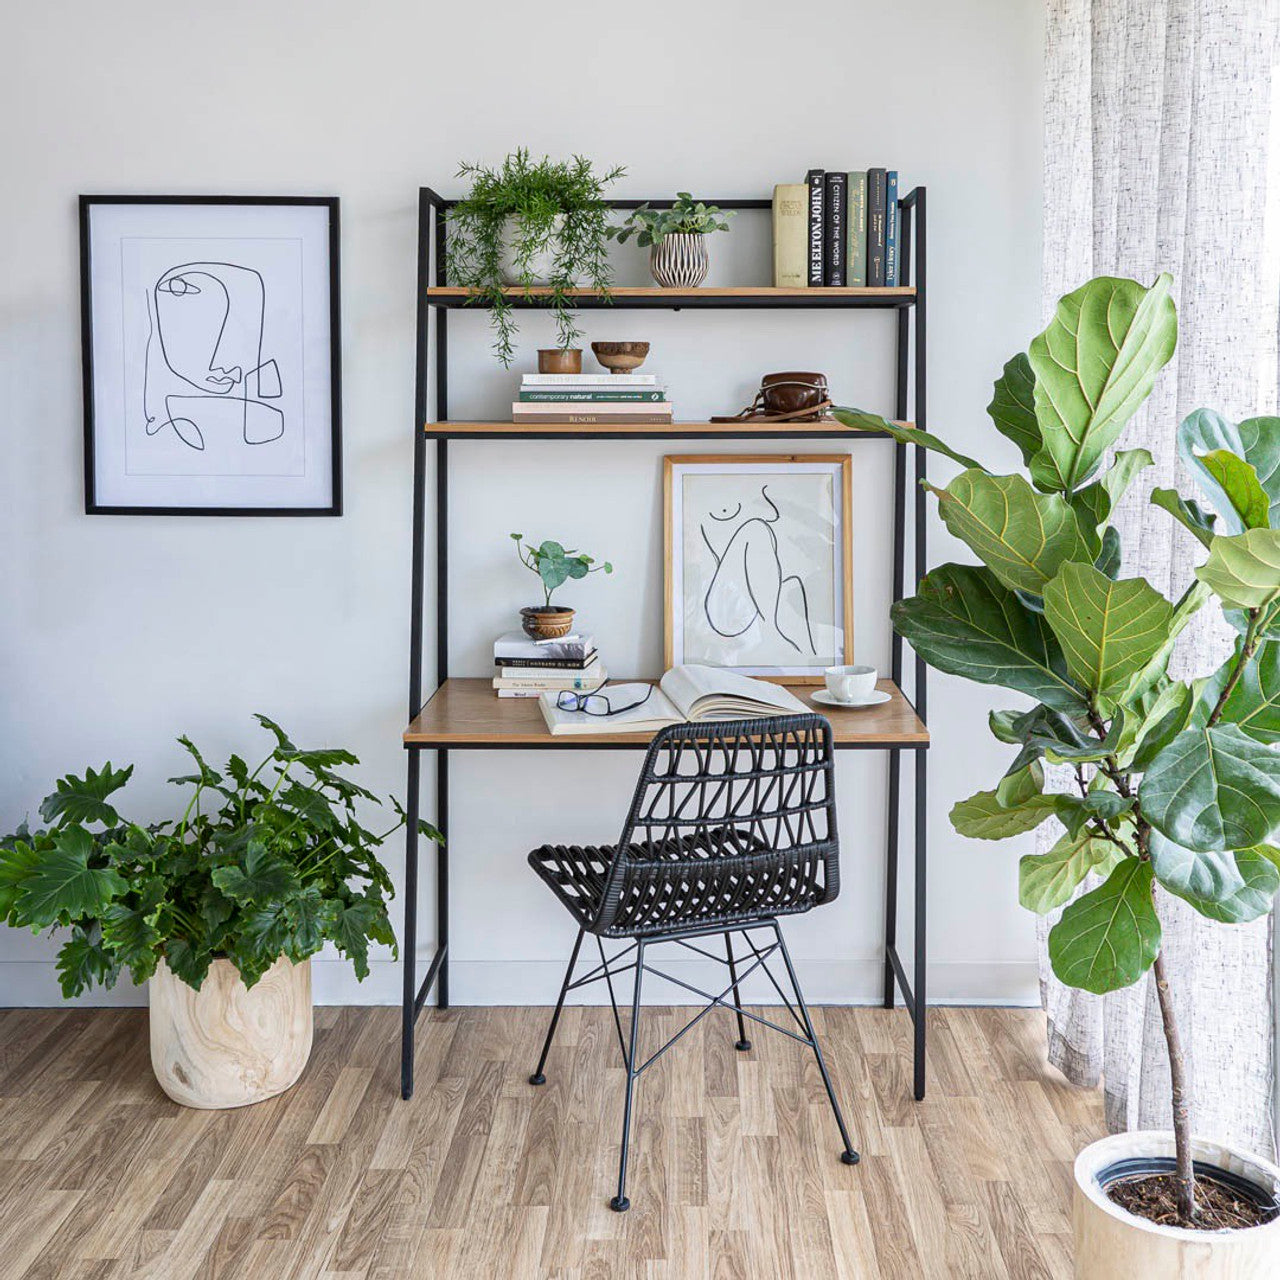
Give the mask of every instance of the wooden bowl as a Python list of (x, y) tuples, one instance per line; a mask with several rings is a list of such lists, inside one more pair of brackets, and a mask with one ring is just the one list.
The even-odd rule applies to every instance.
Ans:
[(582, 350), (573, 348), (565, 349), (538, 349), (538, 372), (545, 374), (580, 374), (582, 369)]
[(571, 608), (563, 608), (555, 606), (530, 606), (521, 609), (522, 623), (525, 633), (534, 639), (541, 640), (557, 639), (570, 633), (572, 629), (575, 611)]
[(597, 360), (613, 374), (622, 374), (631, 372), (643, 364), (649, 352), (650, 343), (637, 341), (621, 341), (619, 342), (592, 342), (591, 346)]

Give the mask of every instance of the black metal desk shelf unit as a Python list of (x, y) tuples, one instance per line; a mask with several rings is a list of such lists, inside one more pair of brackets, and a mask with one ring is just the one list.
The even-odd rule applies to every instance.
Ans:
[[(472, 304), (464, 291), (447, 286), (445, 255), (448, 210), (456, 203), (424, 187), (419, 193), (416, 376), (412, 518), (411, 619), (408, 702), (411, 726), (423, 711), (425, 576), (427, 513), (428, 443), (435, 444), (435, 693), (448, 681), (449, 590), (448, 585), (449, 485), (448, 442), (452, 439), (839, 439), (849, 442), (889, 441), (894, 451), (892, 585), (894, 600), (903, 598), (908, 573), (908, 454), (913, 452), (911, 582), (918, 583), (926, 571), (925, 496), (918, 482), (927, 474), (924, 448), (897, 443), (881, 433), (857, 433), (826, 423), (781, 427), (685, 423), (621, 431), (564, 424), (530, 428), (508, 422), (451, 422), (448, 415), (448, 316), (451, 309)], [(896, 319), (895, 418), (905, 421), (909, 408), (919, 429), (926, 426), (926, 191), (919, 186), (900, 200), (902, 276), (910, 285), (894, 289), (616, 289), (608, 304), (589, 292), (576, 296), (575, 307), (750, 310), (761, 309), (888, 310)], [(925, 1091), (926, 978), (926, 743), (849, 743), (889, 751), (886, 851), (886, 915), (883, 1001), (891, 1009), (899, 988), (914, 1028), (914, 1097), (922, 1099)], [(412, 1096), (415, 1023), (434, 985), (438, 1007), (449, 1005), (449, 848), (432, 845), (436, 852), (436, 948), (423, 978), (418, 979), (417, 930), (421, 754), (435, 750), (437, 825), (447, 836), (449, 820), (449, 753), (456, 749), (529, 748), (529, 741), (467, 740), (465, 734), (443, 741), (407, 731), (407, 834), (403, 937), (402, 1097)], [(898, 952), (898, 855), (901, 826), (903, 750), (914, 754), (914, 935), (911, 979)], [(914, 659), (914, 710), (922, 723), (927, 718), (926, 668)], [(891, 680), (901, 689), (904, 663), (902, 639), (892, 634)], [(761, 199), (715, 200), (725, 209), (768, 211), (772, 202)], [(545, 298), (512, 291), (513, 307), (545, 307)], [(609, 201), (613, 209), (631, 210), (642, 201)], [(609, 743), (574, 744), (574, 750), (608, 749)], [(434, 413), (429, 415), (429, 385), (434, 373)], [(670, 207), (670, 201), (651, 200), (650, 207)]]

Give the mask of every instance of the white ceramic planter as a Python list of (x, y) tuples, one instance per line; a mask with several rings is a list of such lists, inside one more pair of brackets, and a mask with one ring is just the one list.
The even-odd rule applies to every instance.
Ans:
[[(558, 218), (544, 247), (529, 260), (529, 271), (532, 278), (528, 283), (535, 286), (548, 285), (554, 272), (555, 258), (559, 246), (558, 233), (564, 219)], [(517, 238), (517, 225), (515, 219), (509, 217), (504, 225), (500, 248), (499, 269), (504, 283), (508, 285), (524, 284), (516, 263), (515, 245)]]
[(704, 234), (676, 232), (665, 236), (660, 244), (653, 246), (650, 251), (650, 270), (655, 281), (664, 288), (695, 288), (701, 285), (709, 271), (709, 252)]
[(198, 992), (174, 976), (163, 960), (149, 984), (151, 1060), (157, 1080), (168, 1097), (185, 1106), (202, 1109), (234, 1108), (257, 1102), (283, 1092), (297, 1080), (309, 1059), (313, 1036), (310, 960), (295, 965), (282, 956), (252, 988), (246, 988), (234, 966), (228, 960), (216, 959)]
[[(1073, 1215), (1076, 1280), (1254, 1280), (1271, 1280), (1280, 1275), (1280, 1219), (1246, 1230), (1211, 1232), (1161, 1226), (1127, 1212), (1108, 1198), (1099, 1179), (1119, 1161), (1173, 1156), (1175, 1151), (1172, 1131), (1137, 1131), (1109, 1136), (1085, 1148), (1076, 1159)], [(1280, 1198), (1280, 1167), (1243, 1151), (1198, 1138), (1193, 1140), (1193, 1158), (1241, 1176)]]

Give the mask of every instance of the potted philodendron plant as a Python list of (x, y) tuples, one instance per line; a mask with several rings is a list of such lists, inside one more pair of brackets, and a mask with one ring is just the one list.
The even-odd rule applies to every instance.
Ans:
[[(374, 851), (404, 820), (402, 809), (393, 828), (376, 834), (361, 823), (356, 808), (380, 801), (340, 770), (359, 761), (342, 749), (298, 749), (274, 721), (259, 717), (277, 744), (255, 768), (233, 754), (222, 772), (209, 766), (189, 738), (178, 739), (195, 763), (195, 772), (169, 780), (190, 790), (179, 818), (145, 825), (123, 819), (113, 798), (132, 775), (132, 766), (65, 776), (40, 806), (43, 829), (23, 828), (0, 842), (0, 919), (34, 931), (69, 930), (56, 960), (62, 991), (70, 999), (96, 985), (112, 987), (123, 972), (149, 986), (151, 1058), (158, 1082), (174, 1101), (198, 1108), (232, 1107), (262, 1100), (291, 1086), (306, 1065), (312, 1042), (310, 959), (328, 941), (353, 965), (358, 979), (368, 976), (370, 942), (396, 947), (386, 905), (392, 882)], [(421, 833), (439, 841), (439, 832), (422, 822)]]
[(638, 247), (650, 247), (650, 270), (656, 282), (664, 288), (695, 288), (701, 285), (709, 270), (709, 253), (706, 240), (711, 233), (729, 230), (727, 220), (734, 213), (695, 201), (690, 193), (681, 191), (669, 209), (652, 209), (646, 204), (632, 212), (621, 227), (613, 226), (608, 229), (608, 235), (623, 244), (634, 234)]
[(594, 572), (602, 571), (609, 575), (613, 571), (611, 563), (595, 564), (593, 557), (573, 550), (567, 550), (558, 542), (546, 539), (537, 546), (523, 542), (524, 534), (511, 533), (520, 562), (537, 575), (544, 592), (544, 605), (522, 607), (521, 612), (523, 630), (533, 639), (550, 640), (568, 635), (572, 630), (575, 612), (572, 607), (552, 605), (552, 594), (569, 579), (580, 580)]
[[(928, 433), (855, 410), (835, 410), (840, 421), (944, 454), (963, 470), (935, 494), (944, 525), (976, 554), (982, 565), (946, 564), (925, 576), (917, 595), (893, 605), (894, 625), (920, 656), (939, 670), (1027, 695), (1034, 706), (991, 713), (992, 734), (1018, 749), (1003, 780), (954, 806), (952, 825), (969, 838), (998, 839), (1024, 834), (1055, 817), (1066, 830), (1049, 851), (1020, 859), (1019, 900), (1039, 914), (1062, 910), (1047, 939), (1052, 968), (1064, 983), (1099, 994), (1129, 986), (1153, 968), (1170, 1066), (1172, 1131), (1118, 1134), (1086, 1147), (1075, 1163), (1076, 1274), (1095, 1280), (1123, 1276), (1276, 1274), (1280, 1245), (1280, 1168), (1253, 1154), (1194, 1133), (1171, 974), (1161, 943), (1160, 900), (1172, 894), (1212, 920), (1238, 924), (1269, 912), (1280, 878), (1280, 418), (1255, 418), (1236, 425), (1209, 409), (1192, 413), (1177, 430), (1178, 453), (1217, 515), (1171, 489), (1154, 489), (1149, 499), (1190, 531), (1205, 555), (1187, 592), (1172, 602), (1142, 578), (1123, 576), (1121, 541), (1110, 517), (1124, 492), (1153, 460), (1145, 449), (1115, 449), (1126, 425), (1175, 351), (1176, 319), (1169, 275), (1148, 287), (1127, 279), (1097, 278), (1062, 299), (1048, 328), (1005, 366), (989, 410), (995, 429), (1018, 445), (1029, 476), (996, 474)], [(1170, 675), (1169, 661), (1180, 631), (1213, 599), (1237, 633), (1234, 650), (1219, 668), (1189, 682)], [(1045, 763), (1067, 767), (1068, 789), (1046, 790)]]
[(491, 308), (495, 354), (505, 367), (513, 361), (516, 327), (508, 287), (549, 289), (547, 303), (556, 319), (559, 349), (573, 350), (582, 338), (570, 306), (574, 288), (596, 288), (607, 301), (611, 279), (607, 253), (608, 210), (603, 191), (625, 173), (621, 166), (597, 175), (590, 161), (577, 155), (571, 161), (533, 160), (523, 148), (506, 157), (497, 168), (463, 163), (457, 175), (470, 180), (472, 189), (449, 210), (446, 246), (448, 276), (452, 284), (470, 289), (473, 300)]

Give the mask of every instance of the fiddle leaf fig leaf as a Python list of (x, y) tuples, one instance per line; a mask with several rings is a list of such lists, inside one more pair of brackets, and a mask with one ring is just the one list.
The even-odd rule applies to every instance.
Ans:
[[(1244, 667), (1239, 680), (1225, 702), (1221, 718), (1222, 722), (1234, 724), (1245, 733), (1261, 742), (1272, 743), (1280, 742), (1280, 640), (1269, 639), (1262, 642), (1253, 656)], [(1236, 662), (1234, 655), (1206, 682), (1202, 696), (1202, 705), (1210, 709), (1216, 703)]]
[(938, 437), (908, 424), (893, 422), (873, 413), (852, 407), (837, 407), (832, 409), (832, 416), (851, 429), (886, 434), (902, 444), (918, 445), (943, 455), (967, 469), (983, 469), (981, 463), (955, 451)]
[(1186, 528), (1206, 547), (1210, 546), (1214, 538), (1214, 530), (1215, 516), (1211, 513), (1206, 513), (1193, 501), (1184, 499), (1173, 489), (1157, 488), (1152, 491), (1150, 499), (1151, 503), (1167, 511)]
[(1069, 904), (1049, 934), (1048, 951), (1054, 974), (1065, 983), (1100, 995), (1130, 985), (1149, 969), (1160, 949), (1161, 928), (1151, 895), (1153, 872), (1148, 862), (1125, 856), (1118, 861), (1103, 884)]
[(1074, 836), (1068, 834), (1060, 838), (1050, 850), (1042, 854), (1024, 855), (1019, 862), (1019, 899), (1022, 906), (1038, 914), (1045, 914), (1068, 902), (1077, 888), (1092, 871), (1105, 876), (1124, 855), (1112, 841), (1086, 834)]
[(1247, 922), (1266, 914), (1274, 903), (1276, 891), (1280, 886), (1280, 871), (1271, 857), (1257, 849), (1235, 851), (1234, 857), (1244, 885), (1235, 892), (1217, 901), (1188, 899), (1202, 915), (1220, 922), (1230, 924)]
[(1064, 563), (1044, 592), (1046, 618), (1064, 652), (1069, 673), (1082, 687), (1107, 695), (1117, 694), (1134, 674), (1143, 669), (1162, 647), (1172, 620), (1174, 606), (1142, 579), (1111, 580), (1089, 564)]
[(1220, 449), (1203, 454), (1199, 459), (1205, 471), (1216, 480), (1244, 529), (1264, 529), (1270, 527), (1269, 500), (1252, 465), (1228, 450)]
[(1122, 740), (1124, 719), (1121, 713), (1113, 722), (1104, 741), (1095, 737), (1087, 721), (1082, 718), (1054, 710), (1046, 706), (1038, 706), (1024, 713), (1002, 711), (992, 712), (989, 721), (993, 734), (1001, 741), (1020, 745), (1022, 749), (1010, 767), (1009, 776), (1043, 757), (1054, 763), (1086, 763), (1099, 761), (1114, 753)]
[(1054, 797), (1042, 794), (1043, 773), (1038, 763), (1032, 763), (1014, 774), (1006, 776), (995, 790), (979, 792), (953, 806), (950, 816), (953, 827), (960, 835), (977, 839), (1003, 839), (1033, 830), (1054, 813)]
[(1066, 828), (1069, 836), (1074, 839), (1081, 835), (1090, 821), (1095, 820), (1105, 823), (1111, 823), (1133, 809), (1135, 802), (1133, 797), (1125, 797), (1114, 791), (1101, 789), (1091, 791), (1084, 795), (1062, 794), (1055, 796), (1054, 812)]
[(951, 564), (935, 569), (921, 582), (918, 596), (894, 603), (891, 614), (895, 627), (922, 658), (941, 670), (980, 682), (1016, 689), (1052, 707), (1078, 711), (1084, 708), (1081, 691), (1071, 682), (1060, 647), (1043, 618), (1022, 606), (1012, 591), (1002, 585), (989, 569)]
[(1239, 535), (1218, 537), (1213, 540), (1208, 559), (1196, 572), (1196, 576), (1212, 590), (1225, 605), (1240, 609), (1267, 608), (1280, 598), (1280, 529), (1255, 529)]
[(70, 774), (57, 781), (55, 792), (43, 800), (40, 806), (40, 815), (47, 823), (100, 823), (106, 826), (114, 826), (120, 821), (117, 812), (107, 801), (107, 797), (124, 786), (133, 772), (133, 765), (114, 771), (109, 761), (99, 772), (87, 767), (83, 778)]
[(1121, 544), (1119, 534), (1114, 526), (1108, 526), (1103, 530), (1101, 550), (1093, 565), (1100, 573), (1113, 580), (1118, 578), (1121, 567)]
[(995, 381), (993, 399), (986, 409), (998, 431), (1018, 447), (1027, 465), (1043, 446), (1035, 411), (1034, 396), (1035, 377), (1026, 353), (1020, 353), (1007, 362), (999, 379)]
[(1196, 582), (1186, 591), (1173, 608), (1166, 635), (1160, 647), (1148, 662), (1133, 675), (1117, 700), (1123, 705), (1130, 705), (1156, 687), (1164, 677), (1178, 638), (1195, 614), (1210, 598), (1211, 593), (1202, 583)]
[(1029, 359), (1035, 378), (1034, 401), (1043, 447), (1029, 465), (1037, 487), (1070, 492), (1082, 486), (1153, 386), (1156, 376), (1173, 354), (1176, 343), (1176, 312), (1170, 292), (1172, 278), (1165, 272), (1148, 288), (1132, 280), (1099, 276), (1060, 300), (1050, 326), (1031, 343)]
[(968, 469), (953, 479), (944, 490), (931, 489), (938, 497), (940, 514), (949, 531), (968, 545), (1006, 587), (1042, 596), (1045, 585), (1066, 561), (1095, 559), (1101, 547), (1095, 531), (1083, 534), (1074, 511), (1060, 495), (1038, 493), (1021, 476), (992, 476), (981, 470)]
[(18, 923), (38, 930), (59, 923), (70, 923), (82, 918), (99, 918), (115, 898), (126, 892), (128, 883), (111, 867), (95, 867), (88, 865), (94, 850), (93, 837), (81, 827), (75, 826), (55, 831), (51, 849), (45, 853), (19, 886), (14, 909)]
[(1149, 843), (1151, 864), (1157, 881), (1165, 888), (1194, 906), (1201, 914), (1224, 923), (1242, 923), (1259, 917), (1269, 911), (1280, 883), (1280, 869), (1267, 853), (1255, 849), (1241, 850), (1234, 853), (1220, 851), (1196, 852), (1182, 848), (1153, 830)]
[(1105, 523), (1135, 477), (1143, 470), (1153, 465), (1154, 459), (1145, 447), (1129, 450), (1117, 450), (1111, 464), (1101, 478), (1078, 490), (1071, 497), (1071, 504), (1083, 522), (1087, 518), (1095, 528)]
[(1207, 852), (1242, 849), (1266, 843), (1280, 821), (1280, 752), (1249, 737), (1235, 725), (1219, 724), (1211, 728), (1189, 728), (1178, 734), (1153, 760), (1140, 784), (1139, 796), (1143, 815), (1165, 838), (1192, 851)]
[[(1201, 409), (1193, 412), (1180, 424), (1177, 434), (1179, 456), (1224, 522), (1229, 534), (1238, 534), (1250, 527), (1280, 527), (1280, 417), (1258, 417), (1235, 424), (1213, 410)], [(1224, 481), (1209, 462), (1209, 456), (1223, 452), (1229, 453), (1248, 465), (1266, 497), (1269, 517), (1255, 526), (1248, 525)], [(1252, 489), (1248, 476), (1237, 470), (1234, 475), (1243, 475), (1243, 486)], [(1234, 474), (1228, 463), (1228, 479)]]
[(1135, 736), (1132, 767), (1139, 772), (1145, 771), (1152, 761), (1188, 724), (1196, 699), (1191, 687), (1181, 682), (1170, 682), (1158, 691), (1144, 696), (1145, 710), (1144, 717)]

